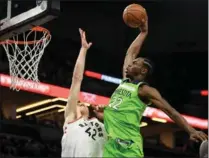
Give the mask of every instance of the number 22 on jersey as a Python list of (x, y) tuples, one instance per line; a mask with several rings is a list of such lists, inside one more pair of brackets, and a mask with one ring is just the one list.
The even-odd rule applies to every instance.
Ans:
[(115, 97), (111, 98), (111, 103), (109, 104), (109, 108), (110, 107), (116, 110), (118, 109), (123, 100), (122, 98), (114, 96)]

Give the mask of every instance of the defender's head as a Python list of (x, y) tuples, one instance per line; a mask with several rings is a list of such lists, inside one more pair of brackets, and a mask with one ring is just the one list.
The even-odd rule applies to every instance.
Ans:
[(132, 64), (128, 65), (128, 67), (126, 69), (126, 77), (131, 79), (134, 80), (145, 80), (146, 78), (147, 77), (151, 75), (153, 70), (152, 62), (149, 59), (140, 57), (141, 58), (137, 58), (133, 60)]
[(96, 117), (95, 113), (93, 112), (94, 110), (90, 104), (89, 103), (85, 103), (78, 101), (78, 105), (77, 103), (78, 108), (77, 109), (79, 113), (81, 113), (82, 116), (89, 119), (95, 117)]
[(87, 118), (89, 118), (89, 108), (87, 107), (91, 106), (87, 103), (85, 103), (78, 101), (77, 107), (79, 107), (77, 109), (80, 114), (81, 112), (81, 115)]

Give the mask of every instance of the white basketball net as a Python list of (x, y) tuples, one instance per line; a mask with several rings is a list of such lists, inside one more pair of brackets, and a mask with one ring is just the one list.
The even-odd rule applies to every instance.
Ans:
[[(7, 54), (7, 55), (9, 62), (9, 66), (11, 79), (11, 83), (10, 88), (14, 90), (18, 91), (22, 88), (37, 88), (39, 82), (38, 75), (38, 66), (41, 58), (47, 45), (48, 45), (51, 39), (51, 36), (48, 30), (43, 29), (45, 30), (41, 31), (31, 30), (27, 33), (22, 33), (21, 35), (16, 35), (12, 37), (14, 39), (10, 40), (7, 40), (2, 44)], [(22, 43), (18, 42), (18, 38), (20, 41), (20, 36), (22, 37)], [(31, 41), (28, 40), (32, 38), (33, 40)], [(40, 39), (40, 33), (42, 37)], [(39, 36), (39, 39), (35, 39), (38, 38)]]

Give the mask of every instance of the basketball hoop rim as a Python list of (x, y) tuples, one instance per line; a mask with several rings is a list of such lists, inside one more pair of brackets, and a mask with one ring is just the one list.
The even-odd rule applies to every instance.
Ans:
[[(40, 42), (43, 40), (39, 41), (41, 40), (26, 41), (20, 41), (10, 40), (6, 40), (4, 41), (0, 41), (0, 45), (7, 44), (17, 44), (21, 45), (30, 44), (28, 45), (33, 44), (39, 42)], [(35, 26), (37, 27), (34, 27), (30, 29), (31, 31), (42, 32), (46, 32), (47, 34), (46, 38), (48, 38), (46, 39), (50, 38), (51, 35), (48, 29), (45, 28), (40, 26)]]

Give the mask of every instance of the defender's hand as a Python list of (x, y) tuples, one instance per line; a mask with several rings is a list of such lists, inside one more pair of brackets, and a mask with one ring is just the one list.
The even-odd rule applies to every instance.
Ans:
[(81, 44), (83, 48), (88, 49), (91, 47), (92, 43), (90, 41), (89, 44), (86, 40), (85, 30), (84, 32), (83, 30), (79, 28), (79, 31), (81, 39)]
[(208, 138), (208, 137), (204, 132), (200, 131), (195, 131), (191, 133), (190, 134), (190, 139), (196, 142), (203, 141), (207, 140)]

